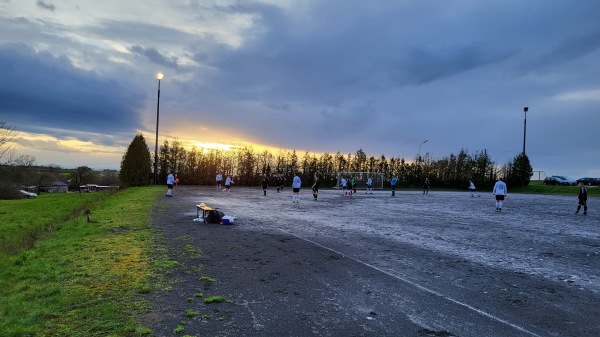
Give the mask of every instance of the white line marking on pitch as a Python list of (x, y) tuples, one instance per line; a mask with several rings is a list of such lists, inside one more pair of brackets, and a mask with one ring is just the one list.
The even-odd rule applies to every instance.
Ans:
[(360, 260), (354, 257), (323, 245), (285, 230), (278, 229), (284, 232), (300, 239), (318, 246), (322, 248), (333, 252), (361, 264), (404, 282), (428, 293), (435, 295), (451, 302), (469, 309), (479, 314), (501, 323), (509, 326), (515, 329), (528, 334), (532, 336), (541, 337), (541, 336), (533, 332), (495, 316), (489, 313), (465, 303), (452, 298), (414, 282), (381, 269), (366, 262)]

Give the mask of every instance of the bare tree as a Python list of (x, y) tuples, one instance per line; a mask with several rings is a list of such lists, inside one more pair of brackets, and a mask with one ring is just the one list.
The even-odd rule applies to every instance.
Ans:
[(0, 121), (0, 165), (10, 164), (11, 162), (16, 156), (13, 148), (12, 150), (13, 143), (18, 137), (19, 133), (14, 126), (7, 125), (5, 121)]

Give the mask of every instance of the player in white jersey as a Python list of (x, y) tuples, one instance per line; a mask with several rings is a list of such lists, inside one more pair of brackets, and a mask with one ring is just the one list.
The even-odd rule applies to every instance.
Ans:
[(342, 195), (345, 196), (347, 195), (347, 183), (348, 183), (345, 177), (342, 177), (341, 179), (342, 191)]
[(292, 182), (293, 194), (293, 202), (299, 202), (299, 193), (301, 185), (301, 180), (299, 176), (295, 173), (294, 172), (293, 184)]
[(496, 197), (496, 212), (502, 212), (503, 202), (507, 193), (507, 187), (505, 183), (503, 182), (502, 178), (499, 178), (497, 182), (495, 184), (493, 189), (493, 193)]
[(366, 194), (372, 194), (372, 179), (370, 176), (367, 180), (366, 184), (367, 188)]
[(173, 186), (175, 183), (175, 178), (172, 172), (170, 170), (169, 173), (167, 177), (167, 184), (168, 190), (166, 194), (167, 197), (171, 197), (173, 196), (172, 193)]
[(222, 186), (222, 182), (223, 178), (220, 172), (217, 172), (216, 179), (216, 187), (218, 191), (221, 190)]
[(471, 193), (471, 197), (474, 197), (476, 193), (477, 197), (480, 197), (480, 194), (478, 193), (474, 184), (471, 179), (470, 181), (469, 179), (469, 190)]
[(230, 176), (227, 176), (225, 183), (225, 189), (222, 191), (226, 191), (225, 190), (230, 194), (231, 185), (234, 184), (235, 184), (233, 180)]

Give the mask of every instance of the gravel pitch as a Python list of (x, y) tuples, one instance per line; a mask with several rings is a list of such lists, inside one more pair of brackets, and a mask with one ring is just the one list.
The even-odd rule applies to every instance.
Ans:
[[(212, 187), (180, 186), (174, 190), (174, 197), (158, 199), (152, 222), (164, 241), (169, 259), (179, 262), (159, 288), (146, 296), (152, 310), (140, 318), (159, 336), (458, 336), (600, 336), (600, 198), (589, 198), (589, 215), (575, 215), (577, 196), (508, 194), (502, 213), (496, 213), (494, 197), (488, 192), (472, 199), (469, 192), (397, 191), (394, 198), (386, 190), (367, 195), (363, 189), (352, 197), (343, 197), (338, 190), (321, 190), (318, 201), (313, 201), (309, 188), (302, 189), (300, 203), (292, 203), (290, 187), (279, 193), (272, 187), (264, 197), (262, 189), (234, 187), (230, 195)], [(236, 218), (233, 225), (218, 225), (196, 222), (196, 205), (202, 202)], [(204, 303), (210, 296), (222, 296), (224, 302)]]

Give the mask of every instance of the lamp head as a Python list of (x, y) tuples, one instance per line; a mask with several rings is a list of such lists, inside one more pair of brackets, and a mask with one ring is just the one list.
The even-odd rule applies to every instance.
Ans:
[(164, 74), (163, 74), (159, 72), (158, 74), (157, 72), (156, 79), (160, 81), (161, 80), (164, 78)]
[(524, 112), (527, 112), (528, 111), (528, 107), (524, 107)]

